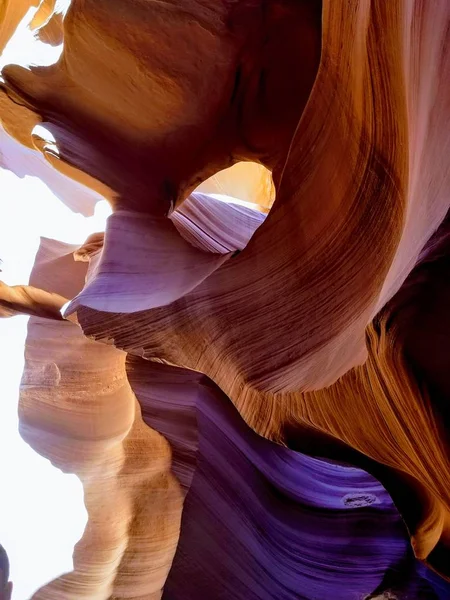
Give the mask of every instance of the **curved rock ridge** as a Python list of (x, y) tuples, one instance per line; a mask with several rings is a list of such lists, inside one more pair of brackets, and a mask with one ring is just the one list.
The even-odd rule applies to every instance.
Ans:
[[(431, 573), (414, 560), (403, 526), (389, 496), (379, 483), (363, 471), (310, 458), (264, 440), (246, 426), (228, 399), (206, 378), (196, 374), (195, 388), (192, 373), (130, 357), (127, 368), (129, 380), (142, 407), (144, 419), (150, 426), (158, 428), (185, 459), (183, 466), (174, 466), (174, 472), (184, 477), (186, 465), (193, 465), (189, 454), (182, 452), (183, 440), (173, 423), (182, 424), (185, 439), (192, 439), (195, 424), (197, 425), (198, 445), (194, 475), (184, 507), (180, 540), (174, 562), (165, 587), (163, 599), (220, 598), (265, 599), (364, 598), (390, 591), (395, 598), (445, 598), (450, 590), (449, 584), (435, 582)], [(178, 392), (178, 402), (167, 404), (161, 393), (170, 389)], [(348, 497), (371, 498), (365, 504), (347, 505)], [(186, 418), (188, 409), (196, 411), (196, 421)], [(188, 434), (189, 422), (193, 431)]]
[[(330, 453), (308, 440), (305, 431), (327, 434), (375, 461), (374, 465), (359, 455), (352, 457), (382, 479), (407, 521), (416, 554), (447, 573), (449, 495), (442, 473), (449, 474), (448, 448), (427, 389), (420, 386), (403, 356), (402, 331), (395, 302), (381, 309), (401, 286), (426, 243), (447, 213), (449, 184), (448, 143), (449, 110), (447, 82), (430, 66), (438, 64), (449, 74), (448, 31), (450, 8), (447, 2), (438, 3), (432, 12), (421, 4), (395, 3), (395, 11), (383, 3), (323, 4), (322, 57), (318, 75), (293, 141), (282, 176), (274, 169), (277, 198), (271, 212), (243, 252), (221, 266), (178, 301), (145, 312), (144, 305), (155, 307), (155, 291), (145, 281), (143, 263), (139, 286), (131, 300), (117, 297), (114, 277), (102, 270), (102, 294), (91, 294), (87, 303), (82, 294), (72, 306), (85, 332), (99, 340), (108, 339), (129, 352), (201, 371), (217, 383), (236, 405), (244, 419), (262, 435), (307, 451), (313, 444), (314, 452)], [(123, 266), (137, 254), (123, 236), (120, 254)], [(155, 264), (159, 261), (149, 239), (148, 250)], [(353, 39), (355, 46), (342, 47), (342, 37)], [(404, 495), (405, 486), (411, 491), (407, 501)], [(114, 295), (121, 307), (114, 310)], [(101, 314), (110, 309), (117, 314)], [(426, 34), (433, 29), (432, 41)]]
[[(143, 422), (140, 408), (126, 377), (125, 366), (126, 354), (113, 347), (87, 340), (75, 323), (32, 317), (29, 323), (19, 409), (21, 435), (34, 449), (63, 471), (77, 474), (83, 483), (85, 503), (89, 519), (82, 538), (74, 549), (74, 570), (43, 587), (33, 595), (33, 599), (85, 598), (91, 600), (129, 597), (151, 599), (159, 598), (175, 552), (179, 533), (182, 499), (180, 486), (171, 472), (171, 450), (165, 439)], [(87, 263), (74, 263), (71, 246), (49, 240), (43, 240), (30, 281), (43, 288), (52, 288), (71, 297), (83, 284)]]
[[(65, 314), (70, 315), (79, 307), (101, 308), (106, 311), (120, 311), (132, 312), (149, 308), (149, 285), (151, 281), (151, 304), (154, 308), (167, 305), (185, 296), (227, 261), (235, 251), (243, 250), (256, 230), (264, 221), (266, 214), (228, 197), (217, 197), (194, 192), (168, 219), (157, 218), (133, 211), (118, 210), (109, 217), (103, 242), (100, 237), (92, 248), (85, 247), (78, 254), (79, 259), (85, 251), (88, 258), (95, 251), (102, 249), (101, 255), (97, 256), (95, 271), (82, 291), (65, 310)], [(123, 257), (131, 246), (134, 250), (132, 259), (127, 263), (127, 270), (123, 272)], [(172, 276), (166, 277), (169, 269)]]
[(244, 249), (257, 229), (265, 220), (266, 214), (259, 210), (255, 210), (255, 205), (249, 205), (243, 202), (225, 195), (218, 195), (204, 194), (197, 191), (191, 194), (178, 209), (172, 213), (171, 219), (181, 235), (194, 246), (204, 251), (223, 254), (230, 252)]
[[(227, 598), (231, 593), (237, 598), (325, 598), (332, 592), (336, 598), (365, 597), (376, 591), (391, 590), (394, 598), (445, 598), (450, 588), (435, 582), (430, 574), (415, 563), (408, 548), (407, 533), (390, 498), (379, 482), (358, 469), (313, 459), (263, 439), (246, 426), (224, 394), (202, 374), (128, 356), (113, 347), (86, 340), (74, 323), (34, 319), (30, 321), (20, 407), (21, 434), (35, 449), (65, 471), (77, 473), (83, 482), (90, 522), (74, 553), (75, 570), (38, 591), (34, 598), (80, 597), (157, 598), (161, 592), (138, 594), (154, 585), (153, 570), (143, 567), (146, 557), (153, 568), (156, 552), (161, 552), (161, 513), (156, 522), (144, 516), (162, 508), (173, 526), (175, 516), (155, 481), (169, 467), (181, 485), (175, 505), (180, 512), (182, 489), (187, 496), (178, 548), (165, 587), (164, 598), (181, 599), (203, 596), (213, 599)], [(82, 282), (83, 273), (72, 260), (71, 246), (43, 239), (31, 283), (72, 296)], [(172, 452), (161, 442), (163, 436), (171, 444)], [(140, 413), (150, 429), (142, 429)], [(134, 414), (135, 397), (141, 405)]]
[[(7, 97), (34, 111), (56, 140), (57, 154), (44, 150), (47, 159), (58, 169), (84, 172), (115, 191), (115, 205), (162, 214), (183, 200), (191, 190), (208, 177), (240, 160), (256, 160), (271, 168), (285, 158), (292, 134), (314, 81), (320, 52), (320, 5), (316, 0), (282, 1), (267, 4), (246, 0), (240, 3), (195, 1), (188, 4), (180, 2), (155, 3), (144, 0), (112, 4), (104, 0), (73, 0), (64, 18), (64, 45), (61, 57), (54, 65), (25, 67), (7, 64), (2, 71)], [(27, 124), (21, 121), (22, 137), (30, 136)], [(172, 39), (175, 34), (179, 51), (174, 55)], [(301, 72), (293, 68), (299, 59), (303, 63)]]
[(1, 314), (31, 313), (20, 413), (22, 435), (39, 452), (83, 480), (89, 516), (87, 529), (75, 552), (75, 571), (39, 590), (35, 598), (161, 598), (170, 600), (248, 598), (449, 598), (450, 569), (449, 337), (450, 175), (450, 5), (447, 0), (322, 0), (200, 0), (180, 1), (46, 0), (1, 4), (1, 48), (32, 4), (36, 40), (63, 52), (53, 65), (5, 65), (0, 85), (1, 163), (14, 171), (40, 176), (70, 206), (88, 214), (98, 199), (107, 198), (114, 208), (105, 233), (93, 236), (79, 249), (44, 240), (29, 287), (0, 287)]
[(5, 317), (12, 316), (16, 314), (26, 314), (59, 320), (63, 320), (61, 312), (68, 299), (53, 293), (46, 292), (31, 286), (9, 286), (0, 281), (0, 317)]
[[(197, 356), (188, 361), (212, 377), (216, 356), (222, 354), (223, 374), (238, 389), (248, 386), (254, 393), (321, 389), (367, 358), (364, 340), (365, 327), (397, 290), (413, 266), (424, 244), (445, 216), (448, 206), (447, 127), (449, 117), (447, 81), (432, 66), (440, 63), (444, 72), (449, 72), (448, 46), (446, 42), (449, 7), (445, 0), (430, 11), (420, 3), (395, 2), (395, 10), (377, 2), (324, 3), (323, 12), (322, 59), (308, 104), (297, 127), (289, 129), (292, 136), (287, 159), (266, 161), (272, 169), (278, 198), (263, 226), (259, 228), (244, 252), (196, 286), (180, 303), (165, 310), (178, 339), (183, 337), (183, 325), (188, 319), (209, 352), (198, 346)], [(106, 310), (104, 302), (107, 271), (101, 270), (101, 292), (89, 295), (88, 307), (115, 312), (144, 310), (146, 304), (136, 292), (136, 305), (122, 301), (120, 287), (114, 300), (117, 281), (113, 269)], [(8, 82), (31, 102), (27, 91), (31, 85), (34, 93), (45, 80), (47, 71), (27, 73), (11, 68), (4, 71)], [(155, 213), (150, 184), (146, 187), (147, 201), (138, 205), (139, 194), (118, 192), (118, 215), (124, 206)], [(136, 252), (123, 237), (121, 252), (124, 270)], [(424, 36), (433, 29), (432, 41), (419, 37), (411, 43), (411, 32)], [(342, 47), (342, 36), (353, 39), (356, 46)], [(152, 286), (149, 278), (146, 282), (143, 269), (140, 285), (145, 290)], [(272, 314), (277, 314), (278, 331), (271, 330)], [(146, 307), (155, 308), (155, 299), (148, 293)], [(201, 310), (207, 296), (209, 305), (208, 316)], [(258, 336), (254, 335), (255, 315), (259, 315)], [(226, 390), (236, 403), (239, 391)], [(72, 5), (72, 18), (77, 17), (76, 3)], [(426, 53), (419, 52), (422, 44), (428, 44)], [(101, 164), (93, 156), (89, 166)], [(231, 331), (229, 322), (240, 323)], [(173, 156), (169, 164), (178, 164)], [(263, 281), (268, 283), (260, 294)]]
[[(421, 339), (415, 332), (422, 321), (421, 312), (427, 310), (426, 295), (431, 286), (442, 300), (434, 303), (445, 313), (446, 283), (448, 277), (449, 221), (445, 220), (425, 248), (417, 265), (401, 289), (379, 314), (367, 330), (367, 346), (369, 357), (363, 366), (353, 369), (331, 387), (313, 392), (255, 396), (247, 391), (244, 402), (237, 405), (242, 416), (258, 432), (268, 438), (309, 454), (342, 460), (367, 469), (383, 482), (403, 516), (409, 529), (416, 554), (444, 574), (448, 574), (448, 530), (449, 500), (446, 482), (449, 471), (445, 375), (448, 371), (445, 357), (436, 363), (421, 351)], [(158, 356), (172, 364), (177, 363), (183, 348), (173, 347), (170, 354), (160, 352), (160, 348), (166, 348), (164, 335), (171, 331), (166, 321), (160, 322), (160, 311), (145, 311), (131, 315), (115, 314), (101, 315), (96, 311), (85, 310), (79, 322), (86, 334), (100, 340), (107, 340), (135, 355), (155, 360)], [(445, 330), (441, 331), (438, 312), (431, 322), (426, 337), (421, 326), (419, 332), (429, 346), (446, 339)], [(219, 370), (215, 379), (226, 389)], [(412, 354), (419, 366), (409, 361)], [(196, 367), (188, 362), (186, 366)]]
[[(362, 470), (332, 462), (314, 459), (261, 438), (244, 423), (235, 408), (215, 384), (200, 373), (129, 356), (113, 347), (86, 339), (76, 324), (32, 317), (29, 324), (20, 405), (21, 436), (63, 471), (76, 473), (83, 482), (89, 519), (84, 535), (74, 550), (74, 571), (50, 583), (34, 594), (33, 598), (157, 598), (162, 596), (167, 599), (212, 598), (297, 599), (367, 597), (389, 592), (395, 598), (445, 599), (450, 589), (414, 560), (405, 527), (383, 485)], [(74, 260), (73, 246), (43, 239), (30, 283), (71, 297), (83, 283), (88, 263)], [(183, 495), (185, 507), (179, 533), (179, 522)], [(180, 540), (169, 572), (179, 534)]]
[[(63, 201), (69, 208), (86, 216), (92, 216), (97, 202), (107, 199), (110, 195), (104, 187), (96, 186), (101, 193), (58, 171), (49, 163), (39, 149), (39, 145), (44, 148), (45, 144), (39, 144), (39, 138), (35, 134), (31, 139), (33, 147), (26, 148), (9, 134), (0, 125), (0, 167), (10, 170), (16, 175), (21, 178), (28, 176), (38, 177), (41, 181), (47, 185), (54, 195)], [(20, 122), (20, 111), (16, 111), (13, 106), (11, 118), (18, 117), (16, 121)], [(3, 109), (0, 108), (0, 122), (5, 126)], [(15, 131), (10, 128), (9, 130), (13, 136)], [(0, 105), (1, 107), (1, 91), (0, 93)], [(41, 135), (45, 135), (41, 129)]]

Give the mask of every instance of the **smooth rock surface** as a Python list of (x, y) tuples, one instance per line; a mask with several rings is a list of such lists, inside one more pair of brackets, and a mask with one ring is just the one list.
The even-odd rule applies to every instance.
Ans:
[(105, 233), (91, 236), (79, 250), (44, 239), (29, 287), (0, 287), (2, 317), (18, 312), (31, 314), (20, 412), (22, 436), (39, 452), (83, 481), (89, 517), (87, 529), (75, 552), (75, 570), (36, 593), (36, 598), (145, 599), (268, 599), (449, 598), (450, 567), (449, 352), (450, 64), (450, 4), (445, 0), (426, 3), (419, 0), (188, 0), (87, 0), (27, 2), (4, 1), (0, 6), (0, 49), (29, 10), (36, 43), (62, 48), (54, 64), (4, 65), (0, 87), (1, 162), (13, 172), (39, 175), (68, 206), (90, 215), (97, 200), (107, 198), (114, 209)]

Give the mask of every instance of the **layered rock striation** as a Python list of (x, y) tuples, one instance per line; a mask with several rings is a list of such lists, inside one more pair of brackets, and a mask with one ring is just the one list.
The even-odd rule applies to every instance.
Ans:
[[(71, 207), (90, 215), (98, 198), (107, 198), (113, 207), (105, 232), (90, 237), (81, 248), (43, 239), (29, 287), (0, 287), (1, 314), (31, 313), (20, 407), (22, 437), (58, 467), (77, 474), (83, 483), (90, 522), (74, 553), (74, 571), (40, 589), (35, 598), (239, 599), (356, 598), (448, 598), (450, 570), (449, 354), (448, 350), (450, 138), (450, 6), (447, 0), (425, 3), (418, 0), (182, 1), (74, 0), (70, 3), (42, 1), (29, 22), (39, 43), (61, 47), (61, 57), (52, 65), (6, 65), (2, 70), (0, 105), (2, 164), (17, 173), (38, 175)], [(3, 46), (32, 3), (2, 4)]]

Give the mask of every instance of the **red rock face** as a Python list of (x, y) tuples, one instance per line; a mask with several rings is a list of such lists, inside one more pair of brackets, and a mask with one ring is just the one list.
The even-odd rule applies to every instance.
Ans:
[[(245, 521), (253, 532), (279, 509), (264, 483), (270, 480), (264, 460), (251, 459), (255, 431), (270, 448), (305, 455), (300, 470), (314, 457), (343, 464), (330, 478), (329, 495), (339, 494), (339, 508), (324, 501), (324, 489), (297, 500), (331, 511), (357, 511), (372, 516), (396, 511), (390, 501), (377, 508), (384, 486), (407, 527), (415, 556), (444, 577), (450, 577), (449, 413), (448, 290), (450, 159), (450, 4), (445, 0), (429, 4), (417, 1), (216, 1), (72, 0), (68, 10), (57, 2), (42, 2), (32, 24), (45, 44), (64, 42), (61, 58), (49, 67), (4, 66), (0, 102), (0, 118), (13, 151), (2, 160), (10, 168), (40, 175), (71, 202), (83, 190), (82, 208), (88, 213), (98, 195), (109, 199), (114, 209), (104, 234), (91, 237), (81, 249), (44, 244), (29, 288), (0, 288), (2, 311), (31, 313), (21, 413), (22, 433), (37, 451), (83, 480), (89, 513), (88, 531), (76, 551), (74, 573), (48, 585), (36, 598), (159, 598), (173, 559), (166, 598), (194, 598), (179, 582), (192, 564), (215, 552), (214, 528), (195, 502), (218, 502), (231, 484), (219, 452), (212, 460), (204, 450), (214, 436), (226, 456), (230, 437), (247, 462), (236, 464), (236, 485), (259, 507)], [(190, 585), (208, 598), (247, 598), (347, 598), (352, 594), (417, 594), (427, 579), (426, 599), (449, 593), (399, 547), (398, 556), (373, 562), (380, 575), (365, 586), (354, 580), (344, 591), (324, 569), (304, 577), (324, 577), (323, 587), (296, 584), (298, 573), (277, 588), (290, 561), (277, 554), (281, 521), (247, 545), (260, 580), (247, 579), (226, 553), (202, 579), (200, 567)], [(224, 409), (216, 430), (200, 424), (226, 397), (237, 408), (243, 430)], [(352, 487), (349, 465), (364, 470), (378, 492)], [(184, 520), (176, 556), (184, 494), (191, 519), (200, 519), (198, 549), (188, 520)], [(20, 10), (5, 3), (2, 15), (7, 28), (20, 20)], [(225, 501), (216, 520), (243, 527)], [(243, 169), (214, 174), (240, 161), (256, 161), (260, 169)], [(279, 484), (286, 495), (293, 475), (279, 465)], [(235, 584), (230, 589), (213, 568), (223, 564)], [(217, 193), (234, 195), (254, 204), (224, 203)], [(276, 197), (271, 210), (271, 188), (261, 167), (271, 170)], [(279, 567), (272, 574), (263, 557), (272, 552)], [(341, 530), (335, 535), (358, 545), (357, 534)], [(32, 131), (39, 122), (53, 136), (50, 141)], [(321, 555), (304, 561), (333, 562), (339, 553)], [(400, 525), (386, 537), (401, 541), (405, 534)], [(404, 581), (391, 580), (391, 570), (404, 572)], [(313, 544), (328, 535), (316, 526)], [(317, 462), (317, 472), (326, 473), (330, 462)], [(218, 489), (205, 489), (208, 472)], [(254, 495), (245, 486), (246, 478), (256, 482)]]

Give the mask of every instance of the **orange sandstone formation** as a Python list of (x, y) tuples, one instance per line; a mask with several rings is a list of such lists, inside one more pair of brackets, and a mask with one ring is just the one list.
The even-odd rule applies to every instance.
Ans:
[[(183, 498), (171, 470), (169, 448), (160, 434), (144, 425), (130, 384), (137, 358), (174, 369), (173, 377), (187, 378), (191, 395), (202, 398), (204, 381), (185, 374), (199, 372), (216, 391), (197, 401), (206, 408), (226, 394), (248, 426), (268, 441), (314, 457), (356, 466), (373, 475), (387, 490), (407, 526), (415, 555), (444, 577), (450, 578), (450, 469), (448, 435), (447, 263), (450, 174), (450, 6), (447, 0), (426, 3), (415, 0), (238, 0), (148, 1), (72, 0), (69, 8), (43, 1), (33, 20), (42, 42), (64, 43), (61, 58), (52, 66), (5, 66), (0, 94), (0, 119), (7, 134), (25, 146), (13, 156), (29, 156), (22, 164), (53, 181), (64, 201), (64, 191), (85, 190), (86, 206), (102, 193), (114, 206), (104, 235), (92, 236), (81, 249), (63, 249), (46, 242), (50, 260), (37, 262), (32, 291), (2, 288), (2, 306), (44, 317), (71, 299), (62, 313), (67, 321), (31, 320), (21, 406), (22, 432), (37, 450), (82, 478), (91, 520), (76, 555), (74, 573), (53, 583), (37, 597), (158, 597), (175, 552)], [(194, 448), (185, 441), (184, 491), (195, 479)], [(177, 599), (176, 569), (187, 568), (187, 549), (176, 559), (167, 595)], [(171, 438), (167, 415), (149, 421)], [(116, 523), (103, 540), (103, 527), (117, 504)], [(274, 597), (248, 585), (241, 597)], [(11, 25), (19, 16), (6, 2), (4, 10)], [(367, 594), (379, 594), (387, 589), (387, 577)], [(193, 436), (183, 426), (174, 443)], [(214, 466), (219, 481), (225, 470), (218, 457)], [(282, 598), (298, 598), (286, 582)], [(339, 596), (331, 580), (326, 597)], [(223, 193), (246, 202), (224, 202)], [(64, 259), (69, 281), (60, 280)], [(259, 167), (235, 165), (241, 161), (254, 161)], [(164, 380), (170, 398), (170, 372)], [(20, 160), (5, 158), (10, 169)], [(274, 548), (278, 536), (267, 534)], [(48, 132), (35, 134), (38, 123)]]
[[(74, 572), (62, 576), (37, 592), (32, 598), (46, 600), (74, 597), (90, 599), (127, 598), (131, 589), (134, 598), (159, 599), (176, 547), (179, 530), (182, 496), (179, 485), (170, 470), (171, 452), (166, 439), (143, 423), (140, 408), (127, 380), (125, 369), (126, 354), (110, 346), (99, 344), (85, 338), (77, 325), (66, 321), (54, 321), (33, 317), (29, 322), (25, 365), (20, 402), (20, 428), (22, 436), (35, 449), (63, 471), (77, 473), (83, 484), (89, 520), (82, 539), (74, 550)], [(33, 281), (71, 296), (83, 283), (82, 270), (74, 268), (66, 281), (60, 278), (62, 262), (69, 258), (73, 249), (64, 244), (44, 240), (37, 257)]]

